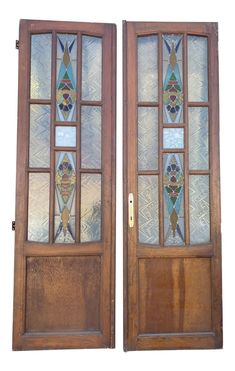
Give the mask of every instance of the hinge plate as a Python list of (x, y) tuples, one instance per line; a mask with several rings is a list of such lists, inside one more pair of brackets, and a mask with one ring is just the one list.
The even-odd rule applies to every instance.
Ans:
[(15, 231), (15, 221), (12, 221), (12, 231)]
[(19, 49), (19, 40), (16, 40), (15, 45), (16, 49)]

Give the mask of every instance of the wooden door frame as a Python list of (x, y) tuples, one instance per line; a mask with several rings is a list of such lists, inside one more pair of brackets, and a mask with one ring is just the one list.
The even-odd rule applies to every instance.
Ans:
[[(16, 187), (15, 236), (15, 259), (14, 282), (14, 307), (13, 330), (13, 350), (72, 348), (86, 348), (115, 347), (115, 222), (116, 162), (115, 158), (116, 152), (116, 124), (115, 120), (116, 114), (116, 26), (112, 24), (26, 20), (20, 20), (19, 40), (18, 115), (17, 140)], [(107, 131), (102, 133), (102, 139), (106, 138), (104, 152), (107, 157), (103, 159), (103, 166), (107, 162), (106, 176), (107, 182), (103, 184), (102, 192), (107, 194), (103, 207), (103, 215), (109, 215), (110, 225), (110, 231), (106, 233), (102, 240), (103, 248), (97, 246), (92, 250), (88, 244), (80, 245), (79, 250), (70, 245), (53, 246), (50, 250), (44, 244), (27, 242), (26, 234), (27, 218), (27, 181), (29, 134), (29, 117), (28, 110), (30, 58), (30, 34), (45, 33), (63, 32), (77, 33), (94, 36), (101, 36), (103, 40), (103, 62), (102, 85), (105, 92), (102, 99), (103, 113)], [(102, 257), (102, 274), (109, 276), (109, 282), (102, 286), (101, 305), (105, 312), (102, 321), (103, 327), (101, 332), (91, 338), (90, 334), (75, 333), (66, 339), (67, 334), (42, 335), (34, 335), (25, 333), (26, 264), (26, 257), (42, 255), (49, 256), (71, 256), (90, 255), (95, 253)], [(52, 64), (56, 49), (52, 47)], [(51, 106), (53, 106), (53, 97), (56, 93), (52, 91)], [(50, 214), (53, 214), (53, 205), (50, 209)]]
[[(219, 116), (218, 43), (218, 23), (185, 23), (131, 22), (123, 21), (123, 151), (123, 187), (124, 197), (123, 210), (124, 230), (123, 234), (124, 274), (124, 350), (159, 349), (222, 348), (222, 306), (221, 259), (221, 233), (220, 229), (221, 221), (220, 197), (219, 144)], [(211, 239), (212, 243), (207, 246), (202, 246), (200, 252), (197, 246), (189, 248), (185, 247), (180, 249), (175, 247), (159, 248), (134, 248), (137, 239), (134, 229), (128, 228), (128, 196), (129, 192), (134, 192), (135, 214), (135, 220), (137, 220), (137, 196), (135, 179), (137, 173), (132, 161), (137, 152), (136, 145), (137, 138), (135, 125), (137, 116), (137, 68), (136, 37), (140, 35), (150, 35), (158, 33), (186, 33), (208, 37), (209, 63), (209, 102), (210, 122), (214, 122), (210, 129), (210, 159), (213, 159), (210, 171), (211, 183), (210, 209), (213, 214), (211, 221)], [(138, 259), (142, 257), (175, 257), (200, 256), (211, 257), (212, 276), (212, 320), (213, 332), (206, 334), (194, 334), (169, 336), (162, 334), (143, 336), (137, 334), (138, 324), (138, 314), (137, 310), (138, 302)], [(160, 70), (159, 75), (159, 87), (162, 83), (162, 74)], [(159, 95), (159, 105), (161, 99)]]

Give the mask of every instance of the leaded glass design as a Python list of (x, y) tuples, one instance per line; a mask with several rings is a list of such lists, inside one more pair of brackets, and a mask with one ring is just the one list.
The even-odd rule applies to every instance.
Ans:
[(158, 109), (154, 107), (139, 107), (138, 110), (138, 170), (154, 170), (158, 169)]
[(50, 99), (51, 95), (51, 52), (52, 38), (51, 34), (39, 34), (31, 36), (31, 64), (30, 89), (30, 97), (33, 99)]
[(163, 35), (163, 119), (165, 123), (181, 123), (183, 119), (183, 103), (182, 62), (182, 51), (183, 35), (176, 35)]
[(164, 245), (184, 245), (184, 182), (183, 159), (183, 154), (170, 153), (172, 154), (164, 154), (163, 160), (164, 176), (163, 182), (164, 186)]
[(188, 36), (188, 100), (194, 102), (204, 102), (208, 101), (208, 56), (207, 37), (195, 36)]
[(190, 170), (207, 170), (208, 168), (208, 111), (208, 107), (190, 107), (188, 112), (189, 122), (189, 166)]
[(184, 148), (184, 129), (182, 128), (164, 128), (163, 131), (163, 145), (164, 149), (168, 149), (175, 148), (181, 149)]
[(34, 167), (44, 167), (46, 168), (50, 166), (50, 106), (46, 105), (30, 104), (30, 133), (29, 156), (29, 167), (33, 168)]
[(158, 176), (138, 176), (138, 235), (140, 243), (155, 244), (159, 244), (159, 213), (158, 190)]
[(73, 243), (75, 240), (75, 206), (76, 184), (76, 166), (75, 153), (71, 152), (56, 152), (56, 163), (55, 186), (55, 242), (62, 243)]
[(101, 107), (89, 106), (82, 106), (81, 113), (81, 160), (82, 168), (92, 168), (101, 169)]
[(189, 175), (189, 198), (190, 208), (189, 212), (190, 216), (190, 243), (195, 244), (208, 243), (210, 240), (210, 218), (209, 195), (209, 175)]
[(55, 137), (55, 144), (56, 146), (67, 147), (75, 147), (76, 145), (76, 127), (66, 126), (56, 126)]
[(57, 34), (57, 79), (56, 102), (57, 110), (56, 115), (57, 121), (76, 121), (76, 79), (77, 57), (77, 35), (61, 34)]
[(158, 38), (156, 35), (137, 37), (138, 68), (138, 101), (140, 102), (142, 101), (157, 102), (158, 98), (158, 59), (157, 55), (158, 45)]

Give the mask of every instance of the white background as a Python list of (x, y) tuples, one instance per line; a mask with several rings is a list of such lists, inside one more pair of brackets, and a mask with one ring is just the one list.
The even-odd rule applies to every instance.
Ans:
[[(235, 245), (234, 241), (235, 223), (235, 139), (235, 70), (235, 17), (232, 8), (233, 1), (199, 0), (174, 0), (160, 1), (156, 0), (126, 1), (89, 0), (83, 1), (67, 0), (30, 0), (5, 0), (1, 3), (0, 44), (0, 137), (0, 269), (0, 366), (1, 370), (62, 370), (119, 370), (124, 369), (147, 370), (176, 370), (187, 371), (212, 369), (217, 370), (235, 370), (234, 351), (235, 311), (234, 292), (235, 281), (234, 277)], [(90, 350), (71, 350), (11, 352), (13, 281), (14, 241), (14, 234), (11, 230), (11, 222), (14, 218), (16, 133), (17, 113), (18, 52), (15, 48), (15, 41), (18, 37), (19, 18), (33, 19), (98, 22), (116, 23), (118, 39), (117, 48), (117, 168), (117, 205), (116, 284), (116, 349)], [(148, 351), (124, 353), (122, 349), (122, 213), (121, 206), (122, 202), (122, 19), (133, 21), (219, 21), (220, 91), (220, 104), (221, 176), (223, 250), (223, 280), (224, 350), (164, 351)]]

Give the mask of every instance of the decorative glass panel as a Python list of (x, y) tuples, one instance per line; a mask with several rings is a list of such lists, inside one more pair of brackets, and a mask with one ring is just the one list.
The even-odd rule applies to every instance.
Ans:
[(33, 168), (34, 167), (45, 167), (45, 168), (50, 166), (50, 105), (40, 105), (34, 104), (36, 105), (30, 105), (30, 135), (29, 158), (29, 166)]
[(208, 243), (210, 240), (210, 218), (209, 195), (209, 175), (189, 175), (189, 195), (190, 217), (190, 243), (193, 244)]
[(101, 100), (102, 70), (102, 39), (97, 37), (87, 36), (83, 36), (82, 39), (82, 100), (93, 100), (97, 101)]
[(158, 109), (153, 107), (139, 107), (138, 110), (138, 170), (154, 170), (158, 169)]
[(158, 61), (157, 57), (158, 45), (158, 38), (155, 34), (155, 36), (146, 36), (137, 38), (138, 62), (138, 101), (143, 101), (156, 102), (158, 99)]
[(81, 113), (81, 160), (82, 168), (94, 168), (98, 169), (101, 168), (101, 107), (82, 106)]
[(60, 243), (71, 243), (75, 242), (75, 207), (76, 185), (76, 164), (75, 153), (71, 152), (56, 152), (56, 163), (55, 186), (55, 242)]
[(183, 35), (172, 35), (163, 35), (163, 105), (163, 121), (166, 123), (182, 123), (183, 117), (183, 88), (182, 59), (182, 53)]
[(159, 242), (159, 213), (158, 190), (158, 176), (138, 176), (138, 225), (139, 233), (138, 231), (139, 239), (139, 243), (158, 244)]
[(76, 99), (77, 89), (76, 85), (77, 55), (77, 35), (59, 34), (57, 36), (57, 79), (56, 102), (56, 108), (57, 106), (56, 117), (57, 121), (76, 121)]
[(189, 110), (189, 166), (190, 170), (204, 170), (208, 169), (208, 107), (190, 107)]
[(208, 59), (207, 38), (199, 36), (188, 36), (188, 100), (194, 102), (208, 101)]
[(80, 241), (83, 242), (93, 241), (97, 241), (101, 239), (101, 174), (81, 174), (81, 214), (80, 229), (81, 227), (80, 236)]
[(163, 160), (164, 178), (164, 241), (165, 245), (184, 245), (184, 179), (183, 154), (171, 153), (173, 154), (164, 154)]
[(181, 149), (184, 148), (184, 129), (182, 128), (164, 128), (163, 131), (163, 146), (165, 149), (170, 148), (177, 148)]
[(76, 145), (76, 127), (72, 127), (70, 126), (66, 127), (62, 126), (57, 126), (56, 129), (55, 141), (55, 145), (57, 146), (75, 147)]
[(47, 173), (30, 173), (29, 176), (28, 211), (28, 241), (43, 242), (48, 242), (49, 238), (49, 195), (50, 175)]
[(50, 99), (51, 95), (51, 47), (52, 41), (51, 34), (40, 34), (36, 35), (31, 35), (31, 71), (30, 84), (31, 86), (30, 91), (30, 95), (32, 99)]

